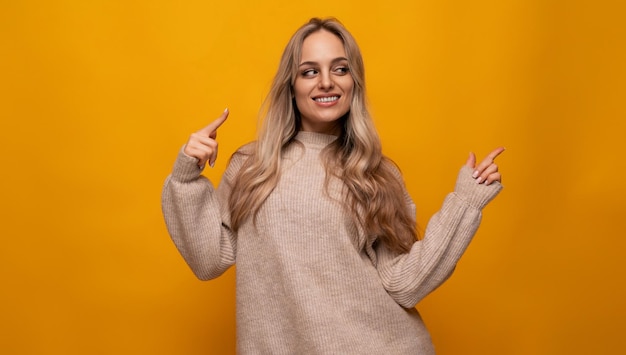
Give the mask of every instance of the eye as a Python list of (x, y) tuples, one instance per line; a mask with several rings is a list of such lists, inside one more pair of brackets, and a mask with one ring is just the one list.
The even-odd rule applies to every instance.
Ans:
[(346, 66), (339, 66), (334, 69), (334, 72), (339, 75), (347, 75), (345, 74), (349, 73), (349, 68)]
[(311, 77), (319, 73), (318, 72), (316, 69), (310, 68), (308, 69), (304, 69), (306, 70), (301, 71), (301, 75), (304, 77)]

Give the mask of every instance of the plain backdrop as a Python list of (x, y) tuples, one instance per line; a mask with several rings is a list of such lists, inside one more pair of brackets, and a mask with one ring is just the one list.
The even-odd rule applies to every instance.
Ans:
[(27, 0), (0, 2), (0, 152), (1, 156), (0, 253), (0, 352), (4, 354), (233, 354), (235, 350), (235, 318), (234, 269), (210, 283), (196, 280), (169, 239), (160, 210), (161, 188), (179, 150), (192, 132), (204, 126), (228, 107), (232, 114), (219, 131), (220, 155), (215, 168), (205, 174), (217, 184), (233, 150), (254, 138), (259, 110), (289, 36), (312, 16), (337, 16), (355, 36), (364, 54), (370, 104), (387, 154), (399, 164), (416, 205), (421, 231), (454, 185), (457, 172), (471, 150), (482, 158), (499, 144), (507, 148), (499, 159), (505, 190), (485, 209), (483, 224), (450, 280), (418, 305), (440, 355), (617, 354), (626, 347), (622, 329), (626, 328), (624, 242), (626, 96), (626, 5), (619, 1), (510, 0), (446, 1), (423, 0), (385, 1), (182, 1)]

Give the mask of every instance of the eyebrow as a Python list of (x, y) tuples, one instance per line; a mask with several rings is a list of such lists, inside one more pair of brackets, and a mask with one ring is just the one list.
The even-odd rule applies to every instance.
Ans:
[[(332, 64), (343, 61), (347, 61), (349, 60), (345, 57), (337, 57), (332, 60), (331, 63)], [(299, 63), (299, 67), (307, 65), (317, 65), (318, 63), (314, 61), (307, 61), (300, 64)]]

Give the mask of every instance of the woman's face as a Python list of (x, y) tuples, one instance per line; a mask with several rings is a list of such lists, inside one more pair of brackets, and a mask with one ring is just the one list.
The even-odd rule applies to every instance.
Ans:
[(336, 135), (340, 133), (339, 119), (349, 111), (352, 97), (354, 83), (348, 68), (348, 61), (342, 41), (339, 37), (325, 30), (320, 30), (309, 35), (303, 42), (301, 57), (297, 74), (294, 85), (294, 91), (296, 104), (301, 116), (302, 130)]

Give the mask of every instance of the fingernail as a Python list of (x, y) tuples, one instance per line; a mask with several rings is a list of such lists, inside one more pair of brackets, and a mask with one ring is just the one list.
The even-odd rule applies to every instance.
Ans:
[(477, 184), (480, 184), (482, 181), (482, 177), (479, 177), (476, 181)]
[(478, 171), (474, 171), (472, 175), (473, 178), (477, 178), (479, 176), (479, 172)]
[(225, 108), (224, 113), (226, 113), (230, 110), (228, 108)]
[(211, 162), (209, 164), (211, 168), (213, 168), (215, 164), (215, 161)]

